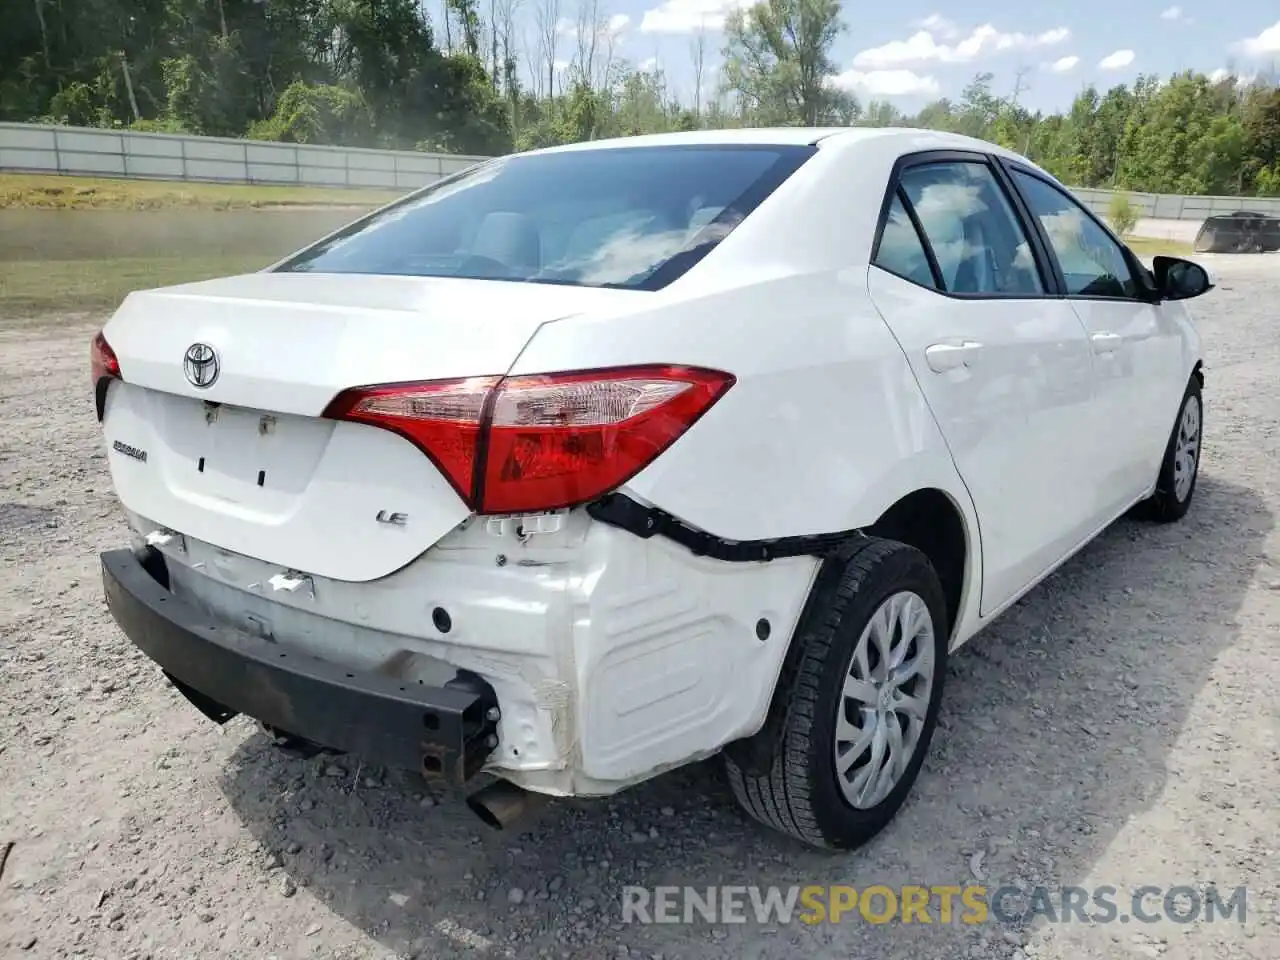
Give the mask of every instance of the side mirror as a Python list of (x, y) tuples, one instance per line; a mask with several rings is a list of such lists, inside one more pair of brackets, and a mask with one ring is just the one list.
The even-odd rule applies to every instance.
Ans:
[(1191, 261), (1179, 258), (1161, 255), (1153, 258), (1153, 272), (1158, 292), (1162, 299), (1171, 300), (1181, 300), (1197, 297), (1213, 289), (1214, 285), (1203, 267)]

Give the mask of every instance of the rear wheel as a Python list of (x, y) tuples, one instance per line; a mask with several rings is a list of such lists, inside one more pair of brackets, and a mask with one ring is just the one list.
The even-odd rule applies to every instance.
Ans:
[(1160, 522), (1171, 522), (1181, 519), (1188, 511), (1197, 484), (1203, 428), (1203, 408), (1199, 375), (1193, 375), (1185, 393), (1162, 462), (1155, 493), (1142, 504), (1144, 514), (1150, 519)]
[(937, 576), (923, 552), (894, 541), (872, 539), (833, 576), (820, 579), (787, 659), (773, 711), (760, 735), (725, 751), (727, 775), (736, 798), (752, 817), (809, 845), (849, 850), (866, 842), (887, 825), (905, 800), (923, 763), (937, 720), (947, 659), (948, 634), (944, 595)]

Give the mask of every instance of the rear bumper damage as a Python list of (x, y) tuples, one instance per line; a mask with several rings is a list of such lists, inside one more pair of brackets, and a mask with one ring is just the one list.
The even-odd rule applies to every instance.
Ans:
[[(662, 772), (715, 753), (725, 744), (756, 732), (765, 719), (781, 663), (820, 561), (802, 556), (732, 563), (696, 553), (667, 537), (641, 537), (577, 511), (535, 518), (481, 518), (465, 523), (397, 573), (372, 581), (347, 582), (304, 574), (222, 548), (129, 513), (136, 551), (153, 568), (150, 576), (129, 553), (103, 568), (110, 596), (112, 575), (121, 583), (110, 609), (132, 640), (187, 688), (186, 696), (214, 718), (222, 709), (249, 714), (309, 752), (318, 744), (395, 766), (419, 766), (419, 748), (448, 750), (450, 770), (469, 776), (476, 767), (532, 793), (560, 796), (608, 796)], [(207, 665), (181, 635), (193, 625), (251, 665)], [(259, 678), (262, 662), (321, 681), (302, 694), (270, 672)], [(176, 622), (179, 641), (151, 640), (157, 619)], [(441, 713), (439, 730), (419, 731), (427, 708)], [(482, 722), (459, 697), (459, 688), (485, 706)], [(454, 730), (453, 716), (472, 723)], [(341, 716), (328, 704), (341, 698)]]
[(330, 662), (235, 629), (175, 595), (153, 573), (163, 576), (163, 565), (146, 564), (131, 549), (103, 552), (101, 559), (105, 596), (110, 612), (131, 642), (161, 667), (172, 683), (205, 715), (221, 725), (239, 713), (334, 750), (357, 754), (368, 761), (395, 767), (421, 769), (424, 774), (462, 786), (480, 770), (497, 743), (498, 702), (494, 691), (482, 678), (459, 669), (436, 685), (414, 683)]

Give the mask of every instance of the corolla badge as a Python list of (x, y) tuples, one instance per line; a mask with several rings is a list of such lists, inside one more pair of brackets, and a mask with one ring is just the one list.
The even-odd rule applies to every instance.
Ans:
[(209, 388), (217, 379), (220, 372), (219, 358), (216, 352), (210, 345), (203, 343), (195, 343), (187, 348), (184, 358), (184, 370), (189, 383), (198, 388)]

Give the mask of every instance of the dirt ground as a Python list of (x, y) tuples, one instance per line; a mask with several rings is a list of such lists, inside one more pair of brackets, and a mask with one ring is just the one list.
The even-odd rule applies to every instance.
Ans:
[[(761, 830), (739, 815), (714, 763), (676, 772), (609, 801), (557, 803), (517, 835), (490, 832), (457, 801), (431, 794), (416, 776), (361, 768), (353, 760), (295, 761), (276, 753), (248, 721), (236, 720), (221, 732), (186, 705), (113, 626), (102, 603), (97, 552), (125, 543), (88, 394), (87, 349), (95, 317), (0, 329), (0, 854), (12, 842), (0, 883), (0, 956), (128, 958), (638, 957), (773, 960), (788, 957), (1038, 960), (1143, 957), (1275, 960), (1280, 954), (1280, 541), (1280, 257), (1206, 258), (1220, 287), (1194, 306), (1207, 344), (1207, 434), (1198, 499), (1185, 522), (1163, 528), (1123, 520), (953, 658), (941, 730), (912, 799), (882, 837), (851, 856), (814, 853)], [(1247, 889), (1246, 922), (940, 924), (626, 925), (620, 911), (622, 885), (971, 884)]]

